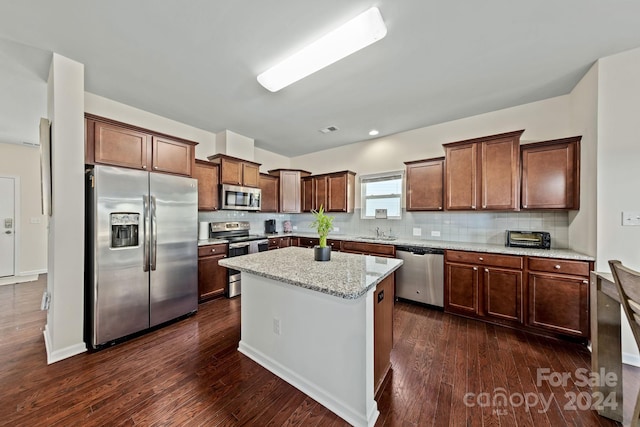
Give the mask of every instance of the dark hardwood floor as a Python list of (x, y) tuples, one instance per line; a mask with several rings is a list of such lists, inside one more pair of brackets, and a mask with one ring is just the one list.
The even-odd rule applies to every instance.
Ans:
[[(220, 299), (201, 304), (196, 315), (135, 339), (98, 352), (82, 354), (47, 366), (42, 331), (47, 319), (39, 309), (44, 279), (34, 282), (0, 287), (0, 425), (21, 426), (178, 425), (339, 426), (347, 424), (328, 410), (238, 352), (237, 347), (240, 336), (240, 299)], [(577, 368), (590, 369), (589, 352), (580, 345), (532, 335), (457, 317), (411, 304), (397, 303), (395, 309), (393, 369), (377, 399), (380, 413), (376, 426), (612, 426), (618, 424), (598, 416), (593, 410), (565, 409), (570, 393), (590, 395), (590, 389), (570, 380), (560, 385), (537, 380), (537, 368), (546, 368), (551, 373), (570, 373), (574, 378)], [(638, 368), (625, 367), (625, 413), (629, 413), (638, 387)], [(512, 403), (501, 405), (500, 392)], [(540, 398), (546, 402), (552, 398), (546, 410)], [(531, 405), (521, 404), (525, 397)]]

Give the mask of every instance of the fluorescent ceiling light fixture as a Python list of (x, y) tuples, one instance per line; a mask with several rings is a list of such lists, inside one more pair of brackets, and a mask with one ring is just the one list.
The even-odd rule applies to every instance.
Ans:
[(271, 92), (275, 92), (361, 49), (385, 37), (387, 30), (379, 10), (374, 6), (349, 21), (256, 77), (258, 82)]
[(369, 135), (371, 136), (375, 136), (379, 134), (379, 131), (375, 129), (373, 129), (369, 131)]

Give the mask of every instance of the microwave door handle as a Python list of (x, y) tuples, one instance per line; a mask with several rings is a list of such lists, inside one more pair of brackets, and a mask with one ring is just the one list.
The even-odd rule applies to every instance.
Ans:
[(157, 246), (157, 232), (156, 201), (156, 196), (150, 196), (151, 201), (150, 205), (151, 225), (151, 254), (150, 267), (151, 271), (156, 271)]
[(149, 196), (145, 195), (143, 198), (143, 244), (144, 248), (143, 271), (147, 272), (149, 271), (150, 249), (150, 228), (149, 205)]

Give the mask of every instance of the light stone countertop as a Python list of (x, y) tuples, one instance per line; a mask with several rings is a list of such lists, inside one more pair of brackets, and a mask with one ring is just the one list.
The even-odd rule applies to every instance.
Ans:
[(209, 239), (198, 240), (198, 246), (202, 246), (218, 244), (222, 244), (229, 243), (229, 241), (225, 239), (213, 238)]
[(368, 256), (338, 252), (331, 252), (331, 261), (325, 262), (314, 261), (314, 249), (297, 247), (289, 247), (280, 249), (224, 259), (219, 261), (219, 265), (294, 285), (346, 299), (357, 299), (402, 265), (403, 261), (399, 259)]
[[(596, 259), (592, 256), (568, 249), (534, 249), (506, 247), (502, 245), (483, 243), (462, 242), (399, 238), (394, 240), (363, 238), (358, 236), (333, 234), (330, 234), (328, 238), (336, 240), (352, 241), (379, 244), (388, 244), (396, 246), (415, 246), (419, 247), (481, 252), (513, 255), (532, 256), (548, 258), (553, 258), (573, 260), (593, 261)], [(295, 233), (271, 235), (267, 237), (296, 237), (317, 238), (317, 234), (311, 233)]]

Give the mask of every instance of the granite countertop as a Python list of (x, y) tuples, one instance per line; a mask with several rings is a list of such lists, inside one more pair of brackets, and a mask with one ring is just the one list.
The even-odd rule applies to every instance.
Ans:
[(202, 246), (218, 244), (222, 244), (229, 243), (229, 241), (225, 239), (213, 238), (209, 239), (198, 240), (198, 246)]
[[(514, 255), (532, 256), (550, 258), (589, 261), (593, 261), (596, 259), (592, 256), (568, 249), (536, 249), (505, 247), (504, 245), (500, 245), (485, 243), (480, 243), (462, 242), (399, 238), (391, 240), (366, 238), (349, 235), (330, 234), (329, 239), (381, 244), (388, 244), (398, 246), (411, 246), (480, 252)], [(284, 237), (288, 236), (297, 237), (317, 237), (317, 234), (311, 233), (289, 233), (285, 234), (270, 235), (269, 237)]]
[(398, 259), (368, 256), (332, 251), (330, 262), (315, 262), (313, 249), (296, 247), (289, 247), (281, 249), (256, 253), (242, 256), (223, 259), (219, 261), (220, 265), (282, 282), (346, 299), (355, 299), (360, 297), (402, 265), (403, 261)]

